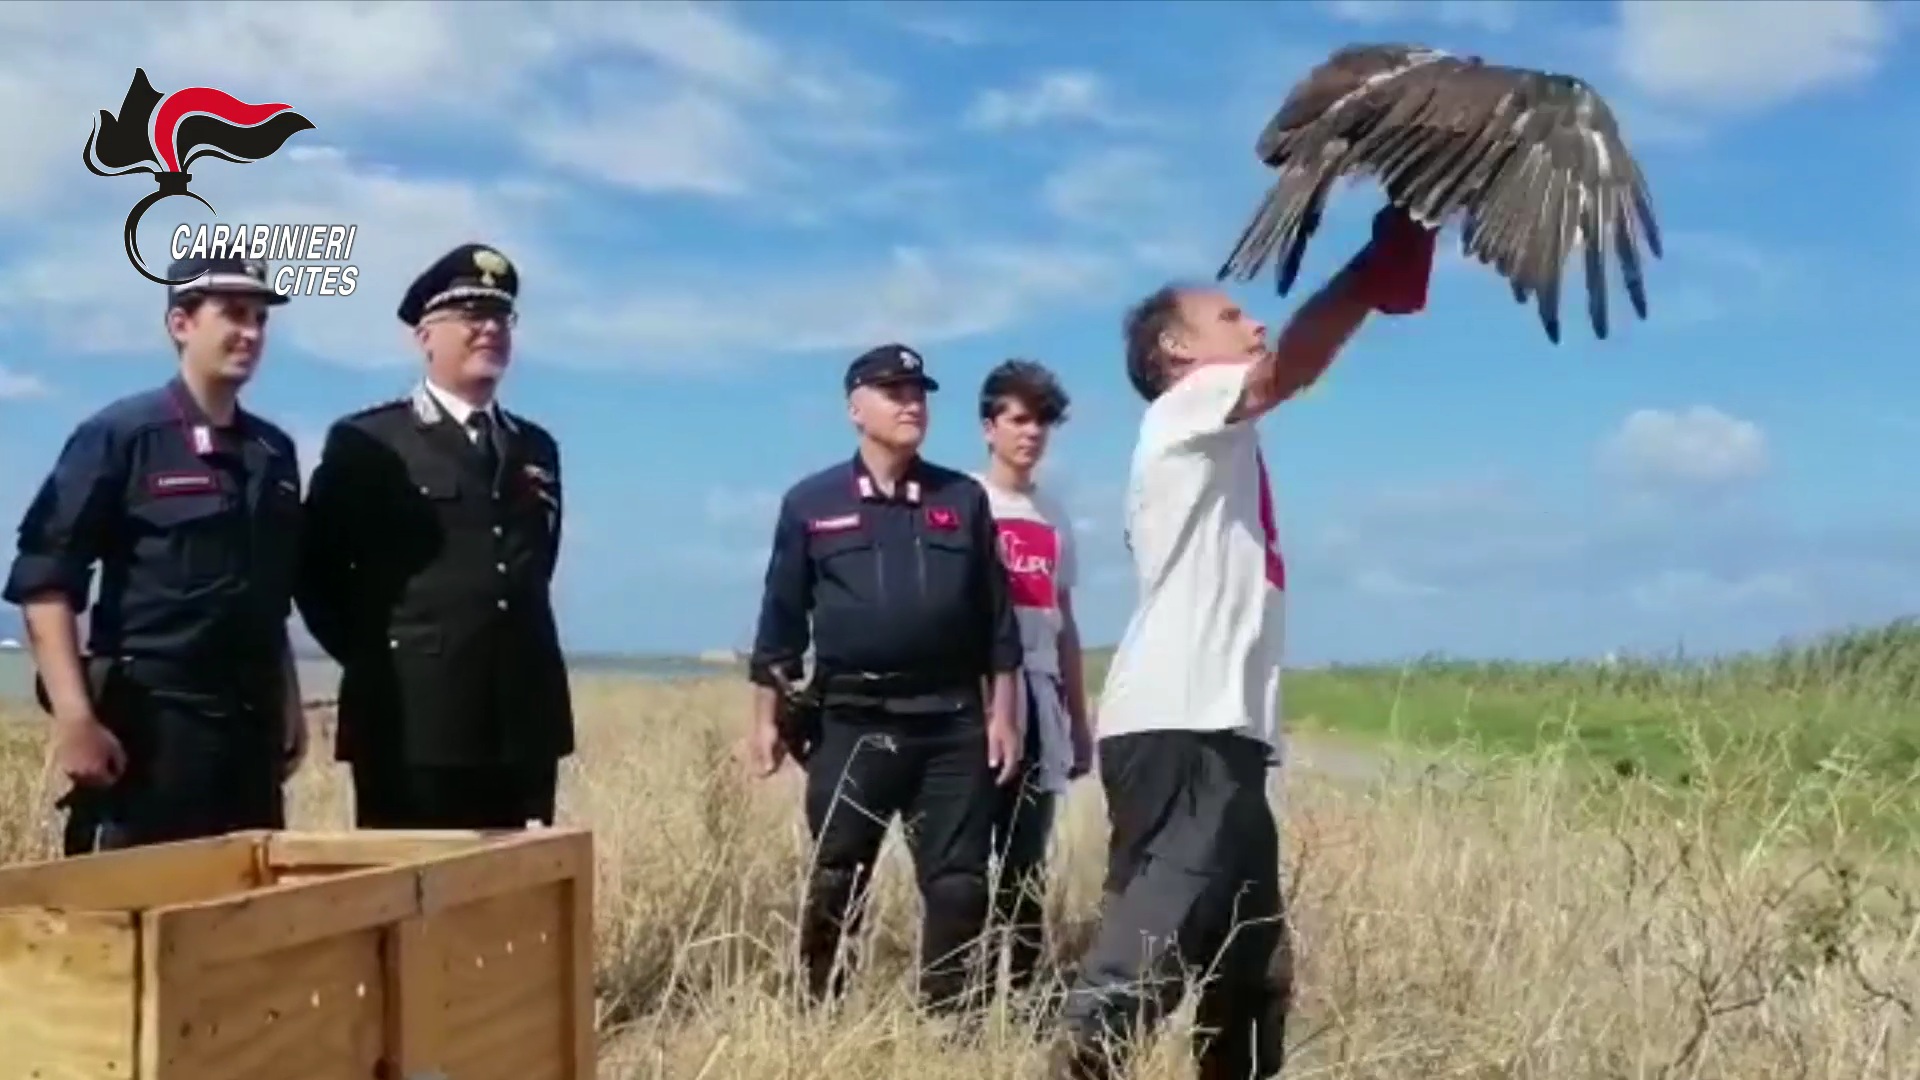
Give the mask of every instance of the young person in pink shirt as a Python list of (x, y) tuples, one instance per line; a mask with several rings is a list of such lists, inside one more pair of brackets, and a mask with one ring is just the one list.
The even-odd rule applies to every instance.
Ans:
[(1078, 564), (1071, 522), (1062, 505), (1034, 479), (1053, 432), (1066, 418), (1070, 399), (1051, 370), (1037, 363), (1011, 359), (989, 372), (979, 394), (979, 412), (988, 453), (988, 466), (974, 474), (987, 491), (1023, 645), (1025, 747), (1018, 781), (1002, 788), (994, 822), (993, 922), (1009, 934), (1011, 986), (1019, 990), (1032, 984), (1044, 944), (1043, 925), (1047, 850), (1058, 803), (1071, 782), (1089, 770), (1092, 754), (1079, 636), (1071, 602)]

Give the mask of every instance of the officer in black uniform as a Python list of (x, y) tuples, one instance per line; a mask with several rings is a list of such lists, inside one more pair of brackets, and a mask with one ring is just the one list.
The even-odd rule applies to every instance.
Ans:
[[(38, 673), (37, 696), (53, 718), (54, 757), (74, 786), (61, 801), (68, 814), (65, 847), (68, 854), (190, 839), (284, 824), (282, 785), (304, 754), (306, 732), (287, 631), (299, 535), (300, 473), (293, 442), (280, 428), (240, 407), (238, 397), (261, 361), (268, 309), (287, 300), (268, 286), (265, 264), (253, 260), (192, 258), (173, 262), (168, 277), (195, 279), (167, 290), (166, 323), (178, 355), (179, 374), (163, 386), (116, 400), (78, 424), (23, 516), (3, 599), (22, 607)], [(101, 575), (84, 652), (79, 646), (76, 616), (87, 609), (95, 564)]]
[(357, 823), (364, 828), (512, 829), (553, 820), (558, 763), (574, 749), (570, 690), (549, 593), (562, 538), (560, 460), (556, 441), (543, 427), (498, 407), (494, 395), (509, 363), (519, 273), (499, 251), (466, 243), (434, 262), (408, 288), (397, 314), (413, 330), (426, 358), (425, 377), (409, 396), (346, 417), (332, 425), (310, 484), (298, 604), (311, 634), (343, 668), (338, 697), (337, 757), (352, 766)]
[[(938, 388), (914, 350), (898, 344), (876, 347), (855, 360), (844, 377), (852, 416), (862, 438), (853, 458), (805, 478), (788, 490), (779, 509), (749, 672), (757, 691), (751, 750), (762, 773), (770, 775), (791, 750), (805, 755), (807, 820), (816, 844), (800, 947), (816, 1000), (838, 994), (844, 982), (834, 976), (838, 944), (858, 928), (858, 905), (892, 816), (903, 816), (925, 911), (921, 952), (921, 995), (936, 1010), (965, 1004), (972, 972), (967, 957), (985, 924), (991, 824), (1000, 785), (1016, 775), (1021, 747), (1013, 694), (1022, 652), (986, 493), (971, 477), (921, 459), (929, 392)], [(804, 699), (818, 702), (819, 730), (803, 735), (783, 724), (783, 693), (798, 683), (810, 637), (815, 661)]]

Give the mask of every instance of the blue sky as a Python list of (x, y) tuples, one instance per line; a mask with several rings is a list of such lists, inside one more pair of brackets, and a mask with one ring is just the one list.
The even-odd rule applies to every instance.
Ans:
[[(1920, 456), (1920, 385), (1909, 373), (1908, 314), (1920, 305), (1920, 153), (1906, 137), (1920, 118), (1913, 15), (1870, 3), (1343, 3), (563, 5), (292, 4), (170, 9), (9, 5), (0, 16), (0, 105), (14, 162), (0, 172), (0, 517), (11, 525), (71, 424), (105, 400), (168, 376), (157, 288), (134, 275), (120, 249), (121, 218), (149, 180), (94, 178), (78, 160), (95, 109), (115, 110), (136, 65), (162, 90), (212, 84), (248, 101), (287, 101), (316, 123), (266, 162), (198, 164), (194, 184), (228, 220), (357, 224), (355, 296), (301, 299), (279, 317), (250, 404), (293, 431), (310, 457), (331, 418), (405, 391), (418, 367), (392, 311), (409, 277), (456, 242), (496, 243), (523, 270), (522, 323), (505, 403), (555, 430), (565, 453), (571, 521), (558, 594), (566, 639), (579, 650), (685, 651), (747, 643), (777, 493), (795, 478), (851, 452), (838, 378), (854, 353), (884, 340), (914, 343), (940, 378), (929, 456), (964, 467), (981, 459), (971, 395), (992, 363), (1018, 353), (1056, 366), (1076, 398), (1049, 472), (1078, 517), (1086, 566), (1078, 603), (1091, 640), (1116, 638), (1133, 596), (1115, 526), (1138, 404), (1122, 375), (1117, 326), (1124, 305), (1166, 279), (1208, 279), (1267, 183), (1251, 142), (1290, 84), (1336, 45), (1403, 39), (1586, 76), (1613, 100), (1652, 184), (1668, 255), (1649, 269), (1652, 315), (1597, 343), (1577, 316), (1557, 349), (1489, 271), (1445, 258), (1426, 315), (1370, 324), (1322, 386), (1265, 422), (1292, 582), (1290, 651), (1297, 662), (1446, 654), (1534, 656), (1654, 649), (1721, 650), (1920, 609), (1920, 527), (1909, 472)], [(1341, 193), (1289, 299), (1263, 278), (1237, 291), (1272, 324), (1358, 245), (1378, 192)], [(162, 242), (157, 208), (142, 234), (152, 262)]]

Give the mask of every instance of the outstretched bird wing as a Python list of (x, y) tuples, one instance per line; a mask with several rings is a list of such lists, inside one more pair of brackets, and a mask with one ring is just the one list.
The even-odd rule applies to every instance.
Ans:
[(1659, 233), (1644, 177), (1624, 143), (1611, 111), (1592, 88), (1579, 79), (1461, 59), (1417, 46), (1356, 46), (1336, 53), (1298, 85), (1260, 136), (1256, 152), (1281, 174), (1217, 276), (1250, 279), (1276, 250), (1279, 291), (1289, 289), (1333, 181), (1343, 175), (1376, 176), (1393, 202), (1433, 228), (1460, 214), (1463, 250), (1508, 278), (1517, 301), (1535, 297), (1549, 339), (1559, 341), (1560, 278), (1566, 255), (1577, 242), (1584, 250), (1590, 316), (1597, 336), (1607, 336), (1605, 250), (1615, 248), (1635, 311), (1647, 315), (1639, 245), (1661, 255)]

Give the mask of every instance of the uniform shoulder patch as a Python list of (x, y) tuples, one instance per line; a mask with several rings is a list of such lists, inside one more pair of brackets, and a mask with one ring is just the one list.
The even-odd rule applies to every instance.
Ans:
[(381, 402), (349, 414), (347, 419), (354, 420), (376, 416), (409, 405), (409, 398), (397, 398)]

